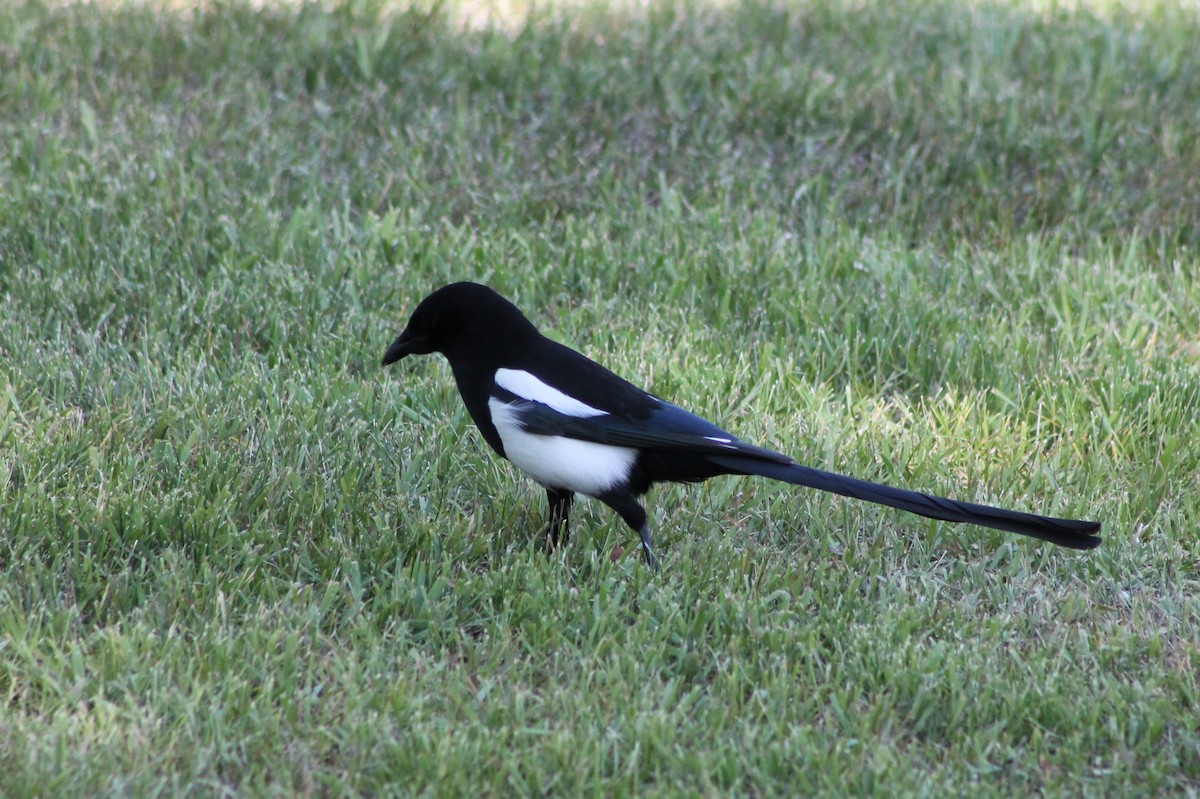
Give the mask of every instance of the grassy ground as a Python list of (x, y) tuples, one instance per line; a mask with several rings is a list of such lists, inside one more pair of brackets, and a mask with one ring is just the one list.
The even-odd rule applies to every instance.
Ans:
[[(452, 0), (434, 10), (376, 6), (70, 5), (20, 0), (0, 12), (0, 795), (809, 795), (1134, 796), (1200, 793), (1200, 263), (1200, 26), (1193, 9), (1164, 4), (1049, 6), (1020, 2), (650, 4), (487, 14)], [(417, 300), (435, 285), (466, 277), (491, 282), (550, 331), (652, 390), (814, 465), (956, 497), (1104, 521), (1105, 546), (1087, 555), (745, 478), (658, 491), (649, 498), (664, 572), (647, 572), (630, 533), (604, 507), (580, 511), (572, 546), (548, 559), (538, 545), (544, 496), (487, 453), (461, 407), (444, 363), (425, 358), (386, 374), (377, 361)]]

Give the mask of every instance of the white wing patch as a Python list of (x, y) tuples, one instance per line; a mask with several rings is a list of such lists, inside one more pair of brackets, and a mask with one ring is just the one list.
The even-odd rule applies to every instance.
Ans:
[[(538, 435), (526, 432), (519, 419), (519, 412), (515, 407), (493, 397), (489, 402), (490, 416), (503, 444), (505, 456), (542, 486), (564, 489), (591, 496), (596, 496), (627, 480), (637, 457), (637, 450), (556, 436)], [(602, 413), (588, 406), (577, 403), (597, 416)], [(505, 384), (506, 389), (521, 396), (525, 395)]]
[(582, 418), (607, 415), (607, 412), (596, 409), (552, 387), (530, 373), (523, 370), (501, 368), (496, 371), (494, 379), (498, 386), (524, 399), (545, 405), (562, 414)]

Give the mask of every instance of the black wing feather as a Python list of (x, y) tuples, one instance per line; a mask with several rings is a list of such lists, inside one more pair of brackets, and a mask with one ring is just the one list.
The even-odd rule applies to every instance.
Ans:
[(646, 420), (623, 419), (609, 414), (587, 417), (573, 416), (561, 413), (546, 405), (521, 398), (513, 398), (507, 403), (515, 409), (526, 432), (538, 435), (554, 435), (607, 445), (645, 450), (663, 450), (688, 452), (700, 455), (740, 455), (782, 464), (794, 463), (793, 459), (780, 453), (743, 442), (709, 422), (669, 403), (659, 401), (660, 405)]

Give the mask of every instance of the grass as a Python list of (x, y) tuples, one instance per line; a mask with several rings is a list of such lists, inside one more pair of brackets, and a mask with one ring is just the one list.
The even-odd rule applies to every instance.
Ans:
[[(0, 7), (0, 295), (0, 795), (40, 795), (1193, 795), (1200, 793), (1200, 498), (1200, 229), (1200, 25), (1186, 5), (903, 2), (677, 3), (481, 9), (467, 5), (67, 4), (23, 0)], [(730, 477), (649, 497), (663, 574), (640, 565), (635, 538), (602, 506), (580, 511), (570, 547), (548, 558), (538, 544), (545, 498), (484, 450), (440, 361), (425, 358), (385, 373), (377, 360), (420, 297), (442, 282), (483, 279), (514, 298), (540, 326), (656, 392), (815, 466), (978, 501), (1104, 521), (1106, 544), (1086, 555), (768, 483)]]

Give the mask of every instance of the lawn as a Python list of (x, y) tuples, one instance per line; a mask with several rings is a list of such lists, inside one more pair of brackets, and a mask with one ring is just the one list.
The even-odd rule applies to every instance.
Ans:
[[(1006, 0), (509, 3), (62, 2), (0, 3), (0, 796), (63, 796), (1138, 796), (1200, 794), (1200, 24), (1194, 3)], [(379, 367), (381, 354), (425, 293), (460, 278), (485, 281), (516, 301), (542, 329), (654, 392), (812, 466), (973, 501), (1104, 522), (1105, 544), (1088, 554), (746, 477), (656, 490), (648, 499), (662, 573), (641, 564), (636, 537), (603, 505), (581, 507), (569, 547), (548, 556), (541, 544), (545, 494), (487, 451), (439, 358)]]

